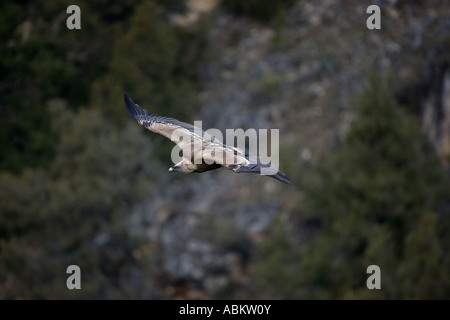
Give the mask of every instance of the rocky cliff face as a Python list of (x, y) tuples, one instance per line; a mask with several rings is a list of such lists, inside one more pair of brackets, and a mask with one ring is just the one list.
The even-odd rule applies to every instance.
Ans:
[[(450, 151), (450, 90), (449, 49), (450, 3), (443, 1), (376, 1), (382, 12), (382, 30), (367, 30), (366, 25), (368, 1), (298, 1), (286, 13), (280, 26), (273, 27), (245, 17), (236, 17), (226, 13), (212, 12), (210, 35), (213, 60), (203, 69), (204, 90), (198, 94), (203, 106), (198, 118), (203, 121), (203, 128), (244, 128), (280, 128), (281, 168), (288, 176), (293, 165), (307, 176), (308, 164), (343, 137), (354, 117), (350, 102), (352, 95), (359, 92), (368, 74), (374, 69), (390, 74), (398, 101), (420, 116), (424, 130), (444, 163), (448, 166)], [(167, 277), (173, 280), (165, 293), (169, 297), (201, 298), (210, 296), (227, 286), (230, 280), (239, 283), (246, 283), (253, 246), (260, 241), (273, 218), (283, 212), (283, 219), (290, 220), (289, 214), (302, 196), (302, 176), (293, 176), (294, 184), (291, 188), (269, 178), (255, 175), (237, 175), (223, 169), (199, 175), (161, 177), (148, 201), (134, 211), (130, 226), (158, 247), (150, 252), (160, 257)]]
[(439, 155), (444, 166), (449, 170), (450, 158), (449, 159), (450, 151), (450, 73), (447, 64), (444, 64), (431, 69), (432, 75), (428, 81), (428, 87), (424, 99), (420, 102), (421, 112), (421, 117), (423, 128), (433, 145), (433, 146)]

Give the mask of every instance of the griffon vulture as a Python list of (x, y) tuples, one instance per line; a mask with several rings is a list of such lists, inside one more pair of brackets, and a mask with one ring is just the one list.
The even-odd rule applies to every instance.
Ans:
[[(127, 110), (131, 117), (146, 129), (164, 136), (172, 141), (182, 149), (183, 153), (182, 161), (169, 168), (169, 172), (182, 172), (186, 173), (199, 172), (199, 173), (224, 167), (237, 173), (261, 173), (261, 168), (269, 166), (261, 164), (259, 160), (259, 155), (250, 153), (247, 149), (243, 150), (239, 148), (226, 145), (205, 134), (201, 129), (190, 124), (184, 123), (172, 118), (162, 117), (155, 114), (151, 114), (136, 104), (124, 93), (124, 99)], [(289, 178), (282, 171), (278, 171), (274, 174), (269, 176), (282, 182), (290, 184)], [(256, 159), (256, 163), (250, 163), (252, 159)]]

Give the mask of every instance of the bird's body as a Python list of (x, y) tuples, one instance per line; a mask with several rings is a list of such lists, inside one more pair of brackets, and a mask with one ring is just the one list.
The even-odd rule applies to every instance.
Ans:
[(193, 173), (195, 172), (200, 173), (220, 168), (222, 165), (214, 163), (212, 164), (208, 164), (204, 162), (200, 164), (196, 164), (192, 163), (192, 160), (188, 160), (184, 158), (183, 159), (183, 160), (175, 165), (174, 167), (169, 168), (169, 171), (173, 172), (174, 171), (176, 172)]
[[(158, 116), (150, 113), (136, 104), (125, 94), (124, 97), (126, 107), (130, 116), (140, 124), (152, 132), (160, 134), (171, 140), (181, 148), (183, 153), (183, 157), (181, 161), (168, 170), (174, 172), (191, 173), (196, 172), (200, 173), (224, 167), (238, 173), (260, 173), (263, 166), (259, 160), (258, 155), (253, 157), (257, 160), (252, 163), (249, 151), (235, 147), (226, 145), (206, 133), (199, 128), (172, 118)], [(290, 184), (290, 179), (279, 170), (276, 173), (268, 176), (283, 182)]]

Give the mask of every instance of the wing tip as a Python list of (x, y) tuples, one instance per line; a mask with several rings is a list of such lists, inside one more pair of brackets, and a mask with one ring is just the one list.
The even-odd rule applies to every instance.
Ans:
[(134, 106), (134, 102), (131, 100), (127, 94), (128, 93), (124, 93), (124, 99), (125, 105), (127, 109), (130, 114), (131, 116), (132, 114), (132, 107)]
[(137, 116), (140, 114), (140, 110), (141, 108), (133, 102), (133, 100), (126, 94), (128, 93), (124, 93), (124, 99), (125, 105), (130, 116), (135, 120), (137, 120), (136, 117)]
[(290, 180), (283, 172), (279, 171), (275, 174), (269, 176), (281, 182), (285, 183), (289, 185), (291, 185), (291, 181)]
[(280, 171), (279, 170), (276, 174), (277, 177), (282, 178), (280, 179), (279, 180), (285, 183), (290, 185), (291, 183), (290, 179), (282, 172)]
[(124, 101), (128, 109), (128, 106), (134, 106), (134, 103), (128, 95), (127, 93), (124, 93)]

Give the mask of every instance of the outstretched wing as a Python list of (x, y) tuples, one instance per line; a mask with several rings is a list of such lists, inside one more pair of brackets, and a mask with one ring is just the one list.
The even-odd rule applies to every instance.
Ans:
[(172, 118), (159, 116), (155, 114), (150, 114), (147, 110), (143, 109), (137, 104), (136, 104), (129, 98), (127, 94), (124, 94), (124, 99), (127, 110), (131, 117), (144, 127), (153, 132), (164, 136), (178, 145), (181, 149), (185, 149), (189, 145), (191, 145), (194, 139), (199, 140), (203, 143), (203, 131), (199, 128)]

